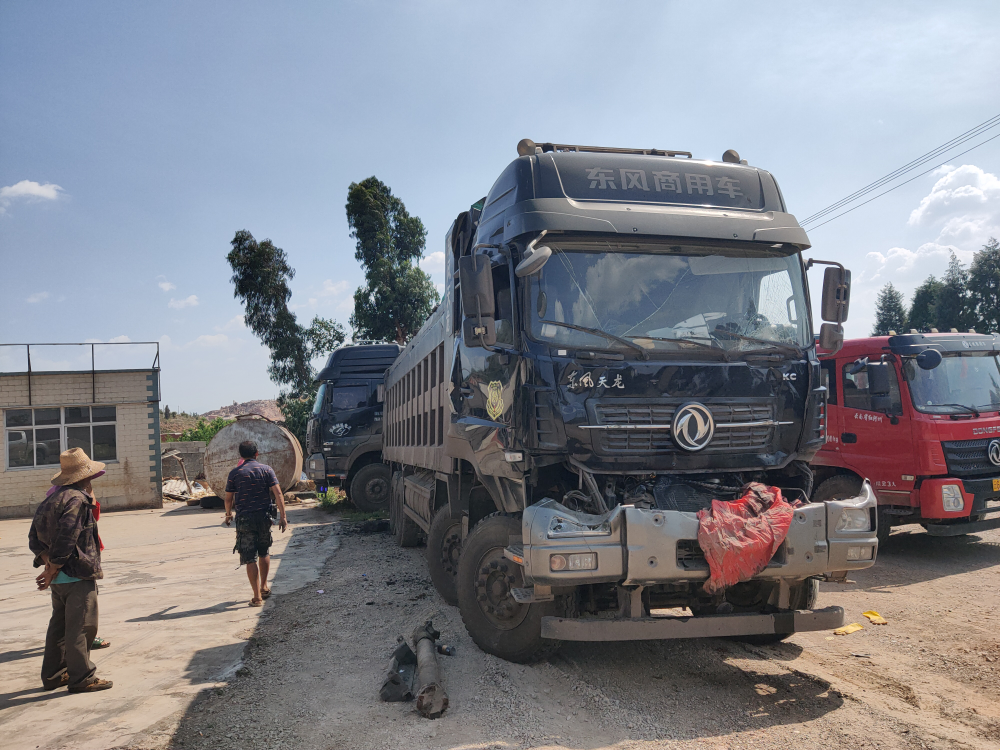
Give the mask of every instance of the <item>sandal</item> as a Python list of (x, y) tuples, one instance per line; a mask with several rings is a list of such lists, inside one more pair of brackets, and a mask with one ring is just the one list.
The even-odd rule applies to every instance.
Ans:
[(263, 599), (251, 599), (248, 606), (253, 607), (263, 607)]
[(67, 686), (69, 682), (68, 672), (64, 672), (56, 681), (43, 686), (43, 690), (49, 691), (57, 689), (64, 686)]
[(110, 647), (111, 642), (102, 638), (98, 637), (93, 640), (91, 646), (91, 650), (100, 649)]
[(76, 688), (69, 688), (69, 693), (83, 693), (100, 691), (109, 689), (113, 687), (113, 681), (101, 679), (98, 678), (84, 686)]
[(271, 596), (271, 592), (270, 588), (265, 588), (261, 590), (261, 595), (262, 599), (267, 599)]

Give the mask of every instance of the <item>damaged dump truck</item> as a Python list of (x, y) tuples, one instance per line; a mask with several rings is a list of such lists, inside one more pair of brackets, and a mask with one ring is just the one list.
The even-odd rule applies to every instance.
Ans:
[[(814, 609), (819, 581), (872, 565), (876, 552), (875, 496), (865, 483), (857, 496), (811, 504), (812, 473), (807, 463), (824, 443), (825, 396), (813, 338), (806, 272), (801, 250), (810, 247), (771, 175), (727, 151), (721, 162), (695, 160), (686, 152), (536, 144), (526, 140), (486, 197), (458, 216), (446, 239), (446, 283), (442, 302), (386, 374), (384, 457), (391, 464), (390, 525), (400, 545), (413, 546), (426, 537), (430, 575), (443, 598), (458, 605), (471, 637), (483, 650), (512, 661), (536, 660), (561, 642), (730, 636), (777, 640), (795, 632), (842, 625), (841, 608)], [(713, 501), (744, 501), (748, 486), (776, 489), (793, 507), (785, 516), (787, 531), (754, 574), (729, 586), (711, 586), (698, 511), (713, 512)], [(820, 340), (826, 349), (838, 349), (848, 309), (850, 275), (839, 263), (825, 263)]]

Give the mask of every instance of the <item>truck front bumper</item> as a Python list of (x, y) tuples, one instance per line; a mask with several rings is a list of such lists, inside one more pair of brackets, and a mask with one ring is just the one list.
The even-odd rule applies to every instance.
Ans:
[[(667, 583), (699, 582), (708, 579), (710, 569), (697, 542), (699, 522), (695, 513), (643, 509), (632, 506), (619, 506), (601, 517), (575, 512), (550, 499), (526, 508), (521, 525), (525, 584), (559, 587), (606, 582), (648, 586)], [(770, 563), (754, 580), (801, 580), (809, 577), (839, 574), (872, 566), (877, 553), (876, 520), (876, 497), (866, 481), (858, 497), (797, 506), (787, 536)], [(869, 519), (868, 531), (837, 530), (844, 509), (867, 511)], [(560, 555), (563, 569), (553, 570), (552, 555)]]
[(843, 626), (844, 608), (833, 606), (822, 609), (786, 611), (764, 614), (732, 614), (724, 615), (645, 617), (634, 619), (619, 619), (542, 617), (541, 634), (543, 638), (571, 641), (607, 641), (652, 640), (780, 634), (833, 629)]

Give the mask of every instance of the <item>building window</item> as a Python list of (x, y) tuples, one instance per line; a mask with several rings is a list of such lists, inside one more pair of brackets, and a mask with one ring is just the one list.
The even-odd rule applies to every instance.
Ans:
[(6, 455), (6, 468), (22, 468), (58, 466), (60, 452), (78, 447), (83, 449), (90, 458), (100, 461), (117, 461), (116, 406), (83, 406), (36, 409), (11, 409), (4, 412)]

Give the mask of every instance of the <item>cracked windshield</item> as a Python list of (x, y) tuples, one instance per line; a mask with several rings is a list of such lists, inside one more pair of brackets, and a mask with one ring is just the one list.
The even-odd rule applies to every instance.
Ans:
[(904, 360), (903, 370), (905, 378), (909, 383), (913, 404), (918, 410), (927, 413), (952, 413), (970, 408), (986, 411), (1000, 411), (1000, 365), (996, 356), (985, 352), (978, 354), (944, 356), (940, 365), (930, 370), (922, 370), (912, 358)]
[(708, 348), (730, 352), (807, 346), (809, 342), (800, 264), (797, 257), (719, 246), (583, 243), (552, 245), (553, 255), (537, 276), (531, 278), (531, 333), (534, 338), (564, 345), (615, 349), (640, 347), (649, 352), (687, 348)]

